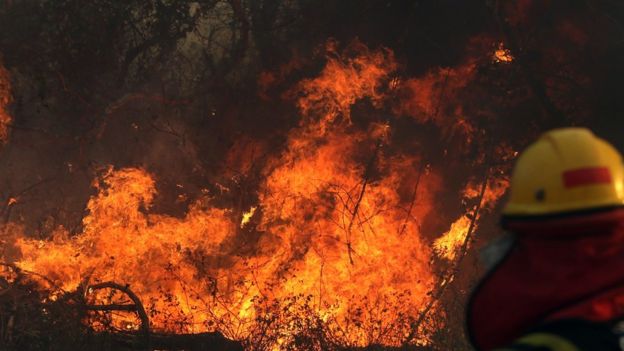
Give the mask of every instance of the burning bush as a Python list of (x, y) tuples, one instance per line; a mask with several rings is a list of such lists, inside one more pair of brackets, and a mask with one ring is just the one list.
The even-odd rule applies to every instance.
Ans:
[[(0, 298), (1, 337), (14, 348), (59, 349), (102, 343), (104, 348), (194, 349), (208, 342), (226, 346), (226, 338), (251, 350), (282, 349), (338, 350), (371, 348), (466, 349), (461, 330), (462, 302), (477, 271), (468, 259), (478, 230), (493, 228), (491, 216), (508, 185), (507, 175), (517, 147), (546, 127), (579, 122), (591, 107), (602, 109), (618, 90), (598, 89), (609, 74), (594, 66), (589, 69), (573, 45), (587, 46), (594, 55), (607, 54), (609, 45), (589, 40), (578, 11), (554, 1), (547, 6), (562, 7), (546, 26), (533, 14), (540, 6), (532, 1), (439, 3), (396, 1), (285, 2), (275, 1), (131, 1), (119, 4), (108, 1), (44, 0), (11, 2), (0, 7), (0, 46), (8, 69), (0, 68), (0, 184), (0, 258), (8, 264)], [(379, 14), (384, 20), (363, 20), (363, 13)]]

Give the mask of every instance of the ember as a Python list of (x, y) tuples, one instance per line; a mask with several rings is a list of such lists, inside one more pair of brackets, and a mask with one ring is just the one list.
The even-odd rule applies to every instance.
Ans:
[(495, 51), (494, 54), (494, 58), (495, 62), (504, 63), (508, 63), (514, 60), (514, 58), (509, 50), (505, 48), (503, 44), (501, 42), (498, 47)]

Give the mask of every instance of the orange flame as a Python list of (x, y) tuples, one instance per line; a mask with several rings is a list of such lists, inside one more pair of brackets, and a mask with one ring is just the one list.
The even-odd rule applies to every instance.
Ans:
[[(442, 190), (442, 178), (418, 156), (384, 152), (392, 134), (391, 124), (375, 121), (363, 130), (350, 127), (352, 105), (364, 99), (379, 109), (389, 100), (390, 91), (400, 90), (401, 80), (390, 77), (398, 67), (389, 49), (372, 50), (355, 43), (346, 58), (337, 53), (335, 42), (329, 43), (327, 63), (317, 78), (303, 80), (293, 92), (299, 96), (297, 103), (304, 118), (298, 127), (289, 132), (284, 152), (270, 160), (263, 170), (257, 204), (246, 209), (225, 209), (214, 206), (207, 195), (199, 198), (182, 218), (149, 212), (157, 193), (155, 176), (140, 168), (110, 169), (92, 183), (98, 192), (88, 201), (82, 232), (72, 236), (63, 228), (57, 228), (52, 240), (42, 241), (20, 237), (16, 244), (20, 252), (19, 267), (44, 274), (65, 290), (74, 290), (83, 282), (115, 281), (130, 286), (147, 307), (152, 329), (173, 332), (197, 332), (219, 330), (232, 339), (244, 339), (261, 332), (257, 326), (268, 319), (283, 318), (271, 332), (275, 337), (267, 348), (281, 349), (303, 326), (281, 315), (287, 312), (296, 314), (311, 313), (341, 345), (362, 346), (372, 344), (401, 345), (411, 333), (412, 321), (430, 301), (436, 279), (431, 266), (433, 252), (452, 260), (470, 220), (464, 215), (452, 225), (450, 231), (431, 245), (421, 231), (421, 219), (436, 215), (436, 194)], [(406, 83), (413, 98), (399, 109), (415, 116), (433, 115), (432, 90), (448, 78), (454, 91), (462, 88), (475, 69), (469, 65), (455, 69), (446, 69)], [(507, 187), (492, 181), (483, 199), (483, 207), (491, 206)], [(118, 329), (137, 329), (137, 321), (130, 317), (115, 317), (114, 324)], [(471, 134), (474, 128), (464, 118), (451, 123)], [(474, 184), (469, 184), (463, 196), (474, 199)], [(109, 297), (99, 295), (94, 298), (104, 301)], [(426, 334), (416, 341), (426, 342)], [(226, 186), (215, 184), (227, 193)], [(233, 162), (245, 163), (232, 156)]]
[(507, 63), (511, 62), (515, 59), (514, 58), (510, 51), (504, 47), (503, 43), (500, 43), (498, 47), (495, 51), (493, 57), (494, 61), (500, 63)]
[(403, 94), (403, 98), (395, 107), (395, 113), (408, 115), (422, 122), (432, 121), (437, 125), (441, 127), (452, 127), (457, 123), (468, 123), (460, 118), (454, 121), (445, 109), (453, 105), (445, 103), (445, 102), (453, 99), (459, 91), (466, 87), (477, 71), (474, 63), (468, 63), (451, 68), (441, 68), (428, 72), (422, 77), (410, 79), (404, 83)]
[(253, 206), (247, 212), (243, 213), (243, 214), (241, 221), (241, 225), (240, 223), (241, 228), (248, 224), (255, 213), (257, 207)]
[(297, 91), (305, 95), (298, 100), (298, 106), (304, 116), (313, 116), (320, 119), (318, 126), (323, 132), (328, 124), (333, 122), (340, 117), (347, 123), (351, 121), (350, 109), (357, 100), (368, 98), (376, 106), (382, 103), (385, 95), (382, 89), (382, 84), (397, 67), (393, 53), (386, 49), (372, 51), (357, 41), (351, 44), (350, 50), (359, 53), (353, 57), (344, 57), (338, 53), (336, 42), (330, 41), (327, 45), (327, 63), (318, 78), (302, 80)]
[[(440, 237), (433, 243), (434, 252), (439, 256), (449, 260), (455, 260), (458, 250), (466, 243), (466, 249), (470, 246), (466, 239), (472, 229), (473, 233), (478, 227), (479, 212), (474, 220), (473, 218), (474, 214), (463, 215), (458, 219), (452, 223), (450, 229)], [(474, 183), (469, 183), (464, 191), (464, 199), (471, 199), (480, 198), (480, 208), (490, 211), (496, 202), (505, 192), (509, 186), (509, 180), (504, 177), (492, 179), (487, 185), (482, 197), (481, 196), (480, 186)]]
[(461, 247), (466, 238), (469, 233), (469, 229), (472, 222), (471, 218), (464, 215), (451, 224), (449, 231), (445, 233), (434, 242), (434, 250), (437, 255), (448, 260), (455, 260), (457, 252)]

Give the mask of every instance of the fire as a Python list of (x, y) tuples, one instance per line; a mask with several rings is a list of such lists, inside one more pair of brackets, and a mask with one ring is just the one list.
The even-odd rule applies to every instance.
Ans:
[[(94, 184), (100, 191), (88, 202), (89, 215), (83, 219), (84, 231), (72, 238), (62, 228), (56, 232), (53, 241), (19, 239), (18, 244), (22, 257), (18, 264), (22, 269), (45, 273), (65, 290), (72, 290), (89, 277), (94, 281), (123, 281), (142, 297), (152, 315), (153, 328), (176, 332), (198, 332), (218, 328), (234, 338), (243, 337), (235, 332), (252, 321), (256, 314), (255, 297), (264, 294), (275, 300), (312, 292), (315, 305), (325, 320), (333, 320), (337, 329), (360, 300), (377, 303), (407, 292), (412, 299), (392, 307), (417, 311), (434, 283), (428, 264), (430, 251), (418, 235), (415, 225), (409, 224), (405, 233), (398, 232), (403, 217), (399, 212), (373, 216), (386, 203), (396, 202), (398, 195), (394, 190), (400, 180), (392, 177), (379, 184), (372, 185), (364, 197), (349, 240), (346, 233), (354, 204), (349, 202), (337, 205), (332, 202), (349, 196), (347, 189), (362, 186), (358, 172), (346, 173), (342, 160), (327, 161), (327, 157), (341, 153), (346, 156), (354, 150), (340, 145), (338, 137), (332, 144), (269, 175), (266, 186), (273, 196), (260, 200), (264, 214), (261, 226), (264, 233), (257, 253), (248, 258), (222, 257), (222, 250), (232, 250), (230, 241), (237, 231), (231, 212), (195, 204), (183, 220), (147, 212), (156, 194), (155, 183), (151, 175), (140, 169), (111, 170)], [(361, 344), (367, 342), (364, 331), (354, 327), (353, 334), (344, 336), (350, 343)], [(407, 172), (414, 166), (410, 159), (397, 162), (397, 171)], [(117, 320), (119, 328), (127, 328), (131, 320)], [(425, 215), (433, 208), (426, 206), (417, 210)], [(301, 172), (308, 175), (302, 183)], [(433, 178), (428, 185), (437, 186)], [(283, 203), (284, 195), (291, 200)], [(315, 166), (327, 162), (324, 168)]]
[(243, 213), (242, 219), (241, 220), (240, 227), (242, 228), (249, 223), (255, 212), (257, 208), (256, 206), (252, 206), (247, 212)]
[[(451, 224), (451, 228), (433, 243), (433, 249), (438, 256), (451, 261), (455, 259), (459, 251), (464, 245), (467, 250), (470, 243), (466, 241), (469, 234), (477, 229), (478, 225), (479, 213), (471, 213), (462, 216)], [(479, 209), (491, 210), (496, 201), (504, 194), (509, 185), (509, 180), (504, 177), (500, 177), (492, 180), (486, 184), (482, 195), (479, 186), (470, 182), (464, 191), (464, 199), (471, 200), (478, 198), (478, 205)]]
[(381, 104), (385, 96), (382, 87), (384, 80), (389, 79), (389, 74), (398, 68), (392, 51), (387, 50), (371, 51), (356, 40), (349, 49), (360, 53), (354, 57), (344, 59), (338, 51), (336, 42), (329, 41), (326, 48), (327, 54), (327, 64), (318, 78), (303, 80), (296, 91), (304, 96), (298, 100), (298, 106), (304, 116), (313, 116), (320, 119), (318, 125), (323, 131), (331, 123), (341, 116), (345, 122), (350, 122), (351, 108), (356, 101), (367, 97), (375, 106)]
[[(19, 264), (21, 268), (37, 272), (44, 272), (64, 290), (75, 290), (81, 282), (90, 277), (94, 281), (122, 281), (130, 286), (143, 299), (152, 315), (154, 328), (173, 331), (197, 332), (208, 329), (203, 323), (218, 317), (227, 311), (210, 311), (219, 314), (211, 318), (207, 315), (205, 301), (193, 295), (215, 290), (221, 286), (211, 286), (218, 272), (202, 271), (202, 267), (195, 267), (191, 261), (195, 254), (205, 260), (217, 252), (227, 237), (235, 231), (235, 227), (224, 210), (212, 209), (203, 210), (197, 202), (184, 219), (146, 213), (156, 193), (155, 182), (150, 174), (140, 169), (110, 170), (93, 184), (100, 192), (87, 203), (89, 214), (83, 219), (84, 231), (72, 238), (62, 227), (55, 232), (53, 241), (43, 242), (21, 238), (17, 244), (23, 254)], [(223, 284), (232, 284), (237, 277), (224, 278)], [(127, 325), (128, 321), (120, 320), (118, 326)]]
[(421, 122), (432, 122), (442, 129), (449, 130), (459, 127), (463, 129), (472, 127), (459, 113), (460, 107), (454, 105), (453, 101), (459, 92), (463, 90), (476, 74), (476, 65), (472, 62), (467, 62), (456, 67), (448, 68), (441, 68), (428, 72), (421, 77), (409, 79), (404, 82), (402, 88), (403, 99), (393, 106), (395, 113), (409, 116)]
[(434, 242), (434, 250), (438, 256), (442, 257), (448, 260), (452, 260), (455, 259), (457, 252), (461, 247), (468, 234), (472, 221), (468, 216), (463, 216), (451, 224), (450, 229)]
[(515, 59), (514, 58), (510, 51), (504, 47), (503, 43), (499, 43), (498, 48), (494, 51), (493, 58), (494, 62), (503, 63), (507, 63), (511, 62)]
[[(357, 42), (340, 54), (335, 42), (328, 43), (326, 65), (317, 77), (303, 80), (289, 93), (296, 97), (301, 117), (300, 125), (288, 133), (284, 151), (271, 157), (263, 168), (256, 203), (244, 208), (219, 208), (212, 199), (229, 191), (226, 185), (214, 184), (221, 192), (202, 191), (182, 218), (151, 212), (151, 207), (158, 194), (158, 176), (140, 168), (109, 168), (92, 182), (96, 192), (88, 202), (81, 232), (72, 234), (60, 226), (49, 240), (33, 240), (22, 234), (16, 241), (18, 267), (45, 275), (63, 290), (72, 291), (84, 284), (112, 281), (128, 286), (143, 300), (153, 330), (192, 333), (217, 330), (236, 340), (266, 337), (265, 349), (277, 349), (292, 342), (305, 328), (320, 325), (323, 335), (344, 345), (359, 346), (378, 344), (401, 346), (406, 343), (427, 343), (427, 334), (406, 341), (413, 331), (415, 318), (431, 303), (431, 293), (438, 282), (431, 263), (434, 253), (452, 261), (477, 218), (462, 215), (443, 236), (432, 244), (420, 227), (422, 219), (438, 215), (435, 198), (445, 185), (440, 172), (420, 155), (392, 149), (393, 126), (388, 119), (376, 119), (363, 128), (354, 128), (353, 104), (366, 100), (376, 109), (387, 108), (413, 116), (434, 115), (437, 107), (432, 101), (443, 84), (452, 85), (448, 93), (462, 89), (475, 71), (472, 63), (455, 69), (442, 69), (420, 79), (402, 80), (395, 77), (398, 65), (388, 49), (370, 50)], [(483, 195), (478, 183), (469, 183), (463, 195), (469, 200), (480, 196), (481, 207), (491, 207), (507, 188), (504, 180), (491, 179)], [(111, 322), (118, 330), (137, 329), (138, 323), (134, 316), (115, 315)], [(472, 137), (476, 129), (461, 115), (449, 124), (464, 131), (465, 138)], [(89, 297), (101, 303), (115, 300), (109, 294), (94, 292)], [(394, 93), (404, 93), (409, 92), (399, 108), (391, 101)], [(441, 115), (432, 118), (440, 125), (446, 123)], [(232, 156), (233, 163), (252, 164)]]
[(6, 143), (7, 141), (9, 132), (8, 129), (12, 119), (7, 110), (8, 106), (12, 102), (11, 94), (11, 90), (8, 71), (6, 70), (0, 62), (0, 143)]

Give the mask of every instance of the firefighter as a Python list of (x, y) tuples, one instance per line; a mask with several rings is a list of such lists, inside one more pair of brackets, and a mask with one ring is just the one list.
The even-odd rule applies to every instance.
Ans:
[(474, 346), (479, 350), (518, 351), (522, 350), (545, 351), (602, 351), (621, 350), (618, 332), (624, 318), (624, 168), (621, 156), (615, 148), (585, 128), (565, 128), (547, 132), (525, 150), (518, 159), (512, 175), (509, 201), (503, 210), (502, 227), (513, 236), (513, 241), (502, 257), (475, 289), (467, 308), (467, 321), (468, 333)]

